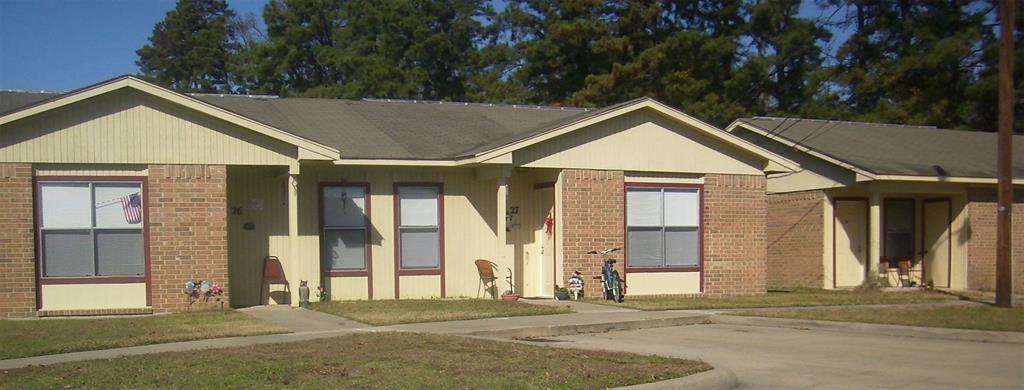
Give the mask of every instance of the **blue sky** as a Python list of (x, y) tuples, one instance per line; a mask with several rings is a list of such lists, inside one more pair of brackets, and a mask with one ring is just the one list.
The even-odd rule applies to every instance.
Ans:
[[(154, 25), (165, 17), (166, 12), (174, 8), (176, 0), (0, 0), (0, 89), (50, 90), (63, 91), (75, 89), (120, 75), (137, 73), (135, 51), (147, 43)], [(229, 0), (229, 5), (240, 14), (255, 12), (258, 16), (267, 0)]]
[[(176, 0), (0, 0), (0, 89), (63, 91), (75, 89), (120, 75), (137, 73), (135, 51), (147, 43), (153, 27), (170, 10), (174, 8)], [(258, 17), (267, 0), (228, 0), (229, 5), (240, 14), (255, 13)], [(806, 16), (818, 17), (816, 12), (807, 12)]]

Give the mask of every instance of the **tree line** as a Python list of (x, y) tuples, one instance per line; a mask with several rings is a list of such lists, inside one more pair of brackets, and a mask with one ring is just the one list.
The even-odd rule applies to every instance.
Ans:
[[(178, 91), (342, 98), (370, 97), (598, 107), (648, 95), (722, 127), (737, 117), (756, 115), (790, 116), (913, 124), (995, 131), (997, 119), (997, 2), (992, 0), (803, 0), (779, 0), (270, 0), (262, 10), (263, 29), (254, 15), (239, 16), (222, 0), (182, 0), (155, 26), (148, 43), (137, 51), (141, 76)], [(1015, 28), (1015, 86), (1019, 96), (1024, 90), (1024, 19), (1019, 12)], [(1019, 119), (1024, 105), (1017, 104)]]

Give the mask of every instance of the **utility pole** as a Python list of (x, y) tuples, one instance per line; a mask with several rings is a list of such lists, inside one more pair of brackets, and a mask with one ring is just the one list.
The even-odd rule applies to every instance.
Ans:
[(1013, 198), (1012, 171), (1012, 143), (1014, 98), (1013, 81), (1013, 62), (1014, 46), (1013, 29), (1015, 0), (1001, 0), (999, 13), (1000, 23), (1000, 50), (998, 88), (999, 94), (998, 113), (998, 174), (996, 265), (996, 306), (1008, 308), (1012, 307), (1013, 286), (1012, 281), (1011, 236), (1012, 225), (1011, 221)]

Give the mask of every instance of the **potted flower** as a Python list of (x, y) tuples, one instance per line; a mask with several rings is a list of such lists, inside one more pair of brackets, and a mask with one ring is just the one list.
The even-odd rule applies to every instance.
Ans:
[(511, 290), (507, 290), (501, 295), (501, 299), (507, 301), (516, 301), (520, 298), (520, 294), (516, 294)]
[(569, 300), (570, 298), (570, 294), (567, 288), (563, 287), (559, 287), (558, 285), (555, 285), (555, 298), (558, 300)]

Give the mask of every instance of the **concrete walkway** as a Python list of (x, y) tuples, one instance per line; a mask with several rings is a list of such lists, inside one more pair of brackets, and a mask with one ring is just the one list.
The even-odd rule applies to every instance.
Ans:
[(333, 337), (364, 331), (371, 329), (339, 329), (330, 331), (296, 333), (211, 339), (191, 341), (138, 346), (100, 350), (68, 353), (12, 359), (0, 360), (0, 370), (20, 368), (31, 366), (39, 366), (60, 363), (102, 359), (109, 359), (118, 357), (168, 352), (188, 351), (247, 346), (263, 344), (292, 342)]
[(564, 336), (533, 344), (566, 348), (581, 348), (656, 355), (703, 360), (716, 367), (725, 367), (736, 374), (741, 388), (834, 389), (894, 388), (903, 389), (1020, 389), (1024, 381), (1024, 348), (1019, 344), (944, 340), (875, 334), (859, 334), (813, 329), (799, 329), (723, 324), (674, 327), (607, 333)]
[(453, 334), (512, 339), (516, 338), (547, 337), (569, 334), (592, 333), (636, 329), (709, 323), (710, 316), (699, 313), (677, 312), (604, 311), (536, 316), (504, 317), (474, 320), (405, 324), (380, 327), (374, 329), (385, 331), (406, 331), (445, 334)]
[[(861, 333), (861, 337), (902, 335), (922, 338), (985, 341), (999, 343), (1020, 343), (1024, 335), (1019, 333), (926, 328), (920, 329), (902, 326), (762, 318), (719, 315), (714, 310), (666, 311), (640, 311), (619, 307), (567, 301), (535, 300), (526, 303), (548, 305), (568, 305), (579, 312), (568, 314), (495, 318), (474, 320), (422, 323), (375, 327), (324, 313), (284, 306), (269, 306), (244, 309), (240, 311), (294, 331), (290, 334), (223, 338), (131, 347), (4, 360), (0, 360), (0, 369), (9, 369), (29, 366), (163, 352), (196, 350), (298, 341), (339, 336), (359, 332), (404, 331), (460, 335), (509, 340), (527, 340), (539, 338), (661, 328), (684, 329), (680, 325), (713, 324), (716, 329), (727, 323), (744, 326), (743, 329), (756, 329), (768, 327), (829, 330), (838, 333)], [(700, 325), (686, 328), (704, 328), (711, 325)], [(655, 348), (645, 353), (654, 353), (661, 351)], [(778, 331), (764, 330), (769, 333)]]
[(563, 307), (567, 307), (577, 313), (609, 313), (636, 312), (640, 310), (624, 307), (620, 307), (609, 305), (596, 304), (583, 302), (582, 301), (542, 299), (521, 299), (520, 302), (537, 305)]
[(268, 305), (237, 309), (240, 311), (267, 322), (288, 329), (294, 333), (317, 332), (351, 329), (362, 329), (372, 327), (369, 325), (344, 318), (304, 308), (295, 308), (285, 305)]
[[(623, 310), (597, 310), (588, 312), (556, 315), (511, 317), (474, 320), (409, 324), (375, 327), (328, 314), (305, 309), (282, 306), (263, 306), (239, 310), (292, 331), (288, 334), (237, 337), (159, 344), (1, 360), (0, 369), (10, 369), (30, 366), (99, 359), (106, 359), (124, 356), (166, 352), (199, 350), (298, 341), (340, 336), (360, 332), (391, 331), (403, 331), (475, 336), (506, 339), (556, 336), (560, 335), (684, 325), (707, 322), (707, 316), (697, 313), (647, 312)], [(591, 306), (601, 305), (581, 304)]]

